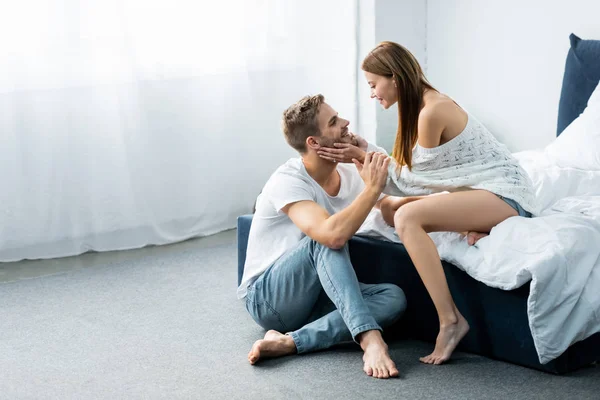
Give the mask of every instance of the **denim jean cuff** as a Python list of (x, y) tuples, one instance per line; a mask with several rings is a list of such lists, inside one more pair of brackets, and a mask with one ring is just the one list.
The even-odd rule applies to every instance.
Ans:
[(358, 344), (357, 336), (362, 333), (368, 331), (373, 330), (377, 330), (381, 332), (383, 332), (382, 328), (379, 325), (375, 324), (367, 324), (355, 328), (351, 331), (351, 335), (352, 335), (354, 341)]
[(294, 331), (295, 332), (289, 332), (285, 334), (291, 336), (295, 344), (297, 352), (297, 354), (300, 354), (304, 352), (304, 347), (298, 334)]

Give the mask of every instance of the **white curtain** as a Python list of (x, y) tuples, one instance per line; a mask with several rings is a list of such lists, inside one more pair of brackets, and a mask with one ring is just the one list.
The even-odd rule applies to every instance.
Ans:
[(331, 105), (352, 122), (356, 117), (356, 2), (345, 0), (247, 0), (186, 1), (182, 0), (21, 0), (5, 3), (0, 14), (0, 172), (3, 184), (0, 193), (0, 261), (61, 257), (92, 250), (103, 251), (169, 243), (233, 228), (238, 215), (250, 212), (256, 195), (275, 168), (295, 153), (284, 142), (280, 127), (281, 111), (305, 94), (323, 93)]

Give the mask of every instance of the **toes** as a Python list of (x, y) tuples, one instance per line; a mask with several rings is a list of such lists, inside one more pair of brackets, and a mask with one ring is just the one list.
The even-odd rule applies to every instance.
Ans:
[(448, 358), (441, 356), (443, 357), (437, 357), (434, 363), (436, 365), (440, 365), (444, 363), (448, 360)]
[(259, 360), (260, 356), (260, 345), (263, 341), (259, 340), (254, 343), (254, 344), (251, 349), (251, 350), (248, 355), (248, 359), (251, 364), (254, 364)]
[(399, 371), (398, 370), (393, 362), (389, 362), (386, 367), (390, 377), (394, 377), (399, 375)]
[(427, 364), (433, 364), (435, 360), (434, 356), (433, 355), (429, 355), (420, 359), (421, 362)]
[(369, 376), (373, 376), (374, 371), (373, 370), (371, 367), (365, 365), (364, 369), (365, 373)]

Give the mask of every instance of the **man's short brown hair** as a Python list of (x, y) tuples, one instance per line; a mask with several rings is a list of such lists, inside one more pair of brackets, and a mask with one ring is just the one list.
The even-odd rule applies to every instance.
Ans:
[(306, 139), (310, 136), (320, 136), (321, 134), (318, 124), (317, 117), (320, 105), (324, 103), (324, 96), (320, 94), (317, 95), (304, 97), (284, 111), (282, 124), (285, 137), (288, 144), (299, 152), (306, 153)]

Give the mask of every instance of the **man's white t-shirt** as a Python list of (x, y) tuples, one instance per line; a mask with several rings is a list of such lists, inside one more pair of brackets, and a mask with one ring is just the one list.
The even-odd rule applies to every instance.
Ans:
[(354, 164), (338, 164), (336, 167), (341, 179), (339, 194), (330, 197), (325, 191), (307, 172), (301, 158), (292, 158), (276, 170), (268, 180), (257, 200), (256, 209), (249, 234), (247, 251), (244, 271), (241, 283), (237, 291), (238, 298), (244, 298), (249, 285), (278, 259), (288, 251), (292, 249), (306, 236), (282, 210), (286, 205), (296, 202), (306, 200), (315, 202), (324, 208), (332, 215), (348, 207), (363, 190), (365, 186)]

